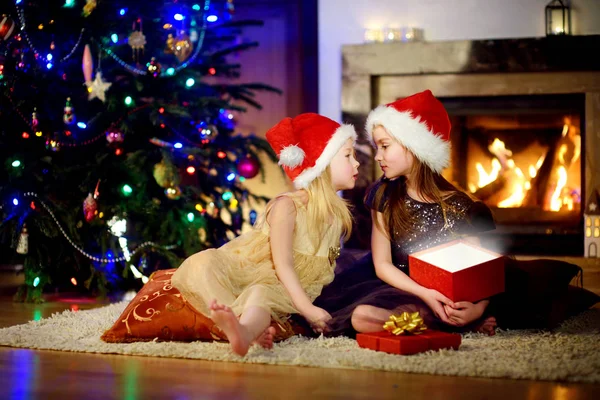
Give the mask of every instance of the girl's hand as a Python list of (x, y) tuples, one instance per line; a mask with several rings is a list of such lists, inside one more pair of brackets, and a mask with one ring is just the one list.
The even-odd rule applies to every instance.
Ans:
[(454, 307), (454, 303), (449, 299), (445, 296), (439, 292), (433, 289), (425, 289), (425, 291), (421, 298), (430, 308), (439, 319), (448, 324), (456, 326), (456, 322), (450, 319), (447, 313), (446, 309)]
[(332, 318), (330, 314), (325, 310), (321, 308), (315, 306), (311, 306), (307, 311), (302, 313), (304, 317), (309, 323), (314, 331), (317, 333), (325, 333), (329, 331), (327, 323)]
[(454, 307), (444, 305), (444, 309), (450, 321), (451, 321), (457, 326), (464, 326), (480, 318), (483, 314), (483, 307), (481, 307), (477, 304), (465, 301), (454, 303)]

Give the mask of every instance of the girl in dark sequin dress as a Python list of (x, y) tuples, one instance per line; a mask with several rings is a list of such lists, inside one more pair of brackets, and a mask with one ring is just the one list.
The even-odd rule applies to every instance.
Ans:
[[(507, 272), (507, 291), (511, 293), (473, 303), (463, 301), (454, 303), (436, 290), (425, 288), (411, 279), (408, 274), (408, 255), (458, 238), (462, 238), (480, 244), (476, 234), (496, 229), (490, 208), (459, 190), (442, 177), (441, 172), (449, 163), (450, 150), (449, 145), (450, 122), (444, 107), (428, 90), (375, 109), (368, 116), (366, 130), (377, 150), (375, 159), (383, 170), (383, 176), (369, 191), (365, 199), (366, 204), (371, 210), (373, 224), (372, 228), (371, 253), (350, 265), (339, 265), (334, 282), (325, 288), (314, 304), (330, 312), (332, 318), (329, 324), (330, 334), (352, 336), (357, 332), (374, 332), (383, 330), (383, 324), (392, 314), (419, 311), (429, 328), (455, 331), (478, 331), (493, 335), (497, 324), (496, 317), (500, 314), (507, 327), (537, 327), (530, 317), (536, 312), (522, 306), (529, 288), (519, 284), (526, 281), (515, 260), (505, 257)], [(569, 265), (574, 274), (580, 267)], [(571, 276), (563, 284), (565, 291)]]

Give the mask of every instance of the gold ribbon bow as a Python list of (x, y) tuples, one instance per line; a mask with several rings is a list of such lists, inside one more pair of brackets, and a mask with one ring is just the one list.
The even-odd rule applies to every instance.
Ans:
[(399, 335), (406, 333), (418, 334), (427, 329), (422, 318), (418, 312), (408, 313), (410, 312), (404, 312), (399, 315), (392, 315), (389, 319), (383, 326), (384, 329), (395, 335)]

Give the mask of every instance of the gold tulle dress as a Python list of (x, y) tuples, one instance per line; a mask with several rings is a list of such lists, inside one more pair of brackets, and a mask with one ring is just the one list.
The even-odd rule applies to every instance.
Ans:
[[(195, 309), (206, 316), (210, 316), (209, 304), (213, 299), (232, 308), (233, 312), (239, 317), (247, 307), (258, 306), (268, 311), (276, 322), (284, 322), (290, 314), (298, 313), (286, 289), (277, 277), (271, 251), (269, 225), (266, 220), (266, 216), (270, 209), (270, 204), (265, 213), (252, 230), (236, 238), (219, 248), (206, 250), (192, 255), (183, 262), (172, 277), (172, 284)], [(341, 229), (340, 223), (329, 224), (324, 228), (322, 238), (314, 237), (314, 231), (308, 225), (305, 205), (291, 194), (285, 194), (293, 200), (296, 207), (296, 215), (293, 242), (293, 251), (294, 267), (303, 288), (312, 302), (321, 292), (323, 287), (331, 283), (334, 277), (335, 259), (339, 256)]]

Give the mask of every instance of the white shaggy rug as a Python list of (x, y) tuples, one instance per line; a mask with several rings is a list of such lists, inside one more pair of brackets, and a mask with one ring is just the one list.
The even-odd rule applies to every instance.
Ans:
[(245, 357), (239, 357), (231, 352), (227, 343), (195, 342), (191, 343), (171, 342), (144, 342), (124, 344), (109, 344), (100, 340), (100, 336), (119, 316), (128, 302), (121, 302), (94, 310), (58, 313), (49, 318), (7, 328), (0, 329), (0, 345), (17, 347), (93, 353), (105, 353), (184, 358), (222, 361), (334, 368), (367, 369), (444, 375), (584, 382), (600, 382), (600, 310), (592, 309), (564, 323), (562, 327), (552, 332), (528, 331), (500, 331), (493, 337), (476, 334), (464, 334), (460, 351), (449, 350), (433, 351), (410, 356), (398, 356), (360, 348), (354, 340), (347, 338), (316, 338), (294, 337), (276, 345), (270, 352), (255, 345)]

